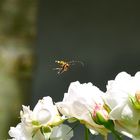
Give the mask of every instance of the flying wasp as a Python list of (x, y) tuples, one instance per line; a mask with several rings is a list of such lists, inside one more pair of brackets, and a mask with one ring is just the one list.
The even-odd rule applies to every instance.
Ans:
[(77, 63), (82, 64), (80, 65), (84, 66), (84, 63), (80, 61), (57, 61), (56, 59), (55, 64), (56, 62), (59, 66), (59, 68), (57, 68), (53, 69), (59, 71), (56, 73), (61, 74), (64, 72), (68, 71), (72, 65), (75, 65)]

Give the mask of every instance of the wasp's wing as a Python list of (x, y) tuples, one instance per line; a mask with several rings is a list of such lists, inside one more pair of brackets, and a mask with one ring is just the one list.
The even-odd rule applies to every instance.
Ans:
[(82, 64), (80, 65), (84, 66), (84, 63), (81, 61), (69, 61), (71, 62), (67, 62), (71, 65), (75, 65), (77, 63)]

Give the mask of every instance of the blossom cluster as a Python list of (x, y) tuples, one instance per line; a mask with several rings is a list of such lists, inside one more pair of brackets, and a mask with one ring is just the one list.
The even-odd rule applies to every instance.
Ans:
[(91, 83), (87, 83), (81, 84), (77, 81), (71, 83), (68, 89), (68, 92), (64, 94), (63, 100), (59, 102), (53, 103), (52, 98), (48, 96), (43, 98), (41, 101), (40, 99), (32, 111), (29, 106), (23, 106), (23, 110), (20, 113), (21, 122), (15, 127), (10, 127), (9, 134), (13, 140), (70, 140), (73, 136), (73, 132), (71, 128), (63, 122), (67, 121), (70, 123), (77, 121), (79, 122), (87, 128), (91, 134), (96, 135), (101, 134), (107, 140), (107, 134), (112, 133), (119, 140), (121, 140), (123, 135), (127, 136), (134, 140), (140, 140), (140, 72), (137, 72), (134, 77), (125, 72), (122, 72), (117, 75), (115, 79), (108, 81), (107, 86), (106, 92), (101, 91), (100, 89)]

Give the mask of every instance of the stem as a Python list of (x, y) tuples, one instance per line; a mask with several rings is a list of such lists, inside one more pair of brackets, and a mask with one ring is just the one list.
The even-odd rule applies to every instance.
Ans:
[(105, 135), (104, 138), (104, 140), (107, 140), (107, 135)]
[(116, 140), (123, 140), (122, 137), (119, 135), (120, 134), (115, 131), (112, 131), (112, 132), (116, 138)]
[(85, 127), (85, 140), (89, 140), (89, 132), (88, 128)]

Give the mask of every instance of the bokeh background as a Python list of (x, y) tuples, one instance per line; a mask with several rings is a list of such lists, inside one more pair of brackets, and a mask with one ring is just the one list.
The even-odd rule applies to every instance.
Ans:
[[(140, 14), (139, 1), (125, 0), (110, 1), (92, 0), (87, 1), (83, 0), (37, 0), (0, 0), (0, 44), (1, 48), (0, 53), (1, 70), (0, 77), (0, 120), (3, 125), (1, 128), (0, 138), (1, 140), (6, 139), (6, 134), (9, 128), (9, 126), (14, 125), (18, 122), (19, 111), (21, 108), (21, 104), (29, 105), (33, 108), (39, 99), (45, 96), (51, 96), (55, 102), (59, 101), (63, 99), (63, 95), (67, 90), (70, 83), (74, 81), (87, 82), (91, 82), (102, 90), (106, 91), (106, 85), (108, 80), (114, 79), (117, 74), (122, 71), (125, 71), (133, 75), (140, 70), (139, 53), (140, 55)], [(61, 75), (57, 75), (57, 72), (52, 69), (58, 66), (53, 62), (56, 60), (67, 60), (65, 61), (78, 60), (84, 62), (84, 67), (77, 65), (73, 66), (70, 70)], [(80, 126), (75, 129), (75, 136), (72, 140), (79, 140), (84, 139), (84, 128)], [(99, 140), (103, 138), (95, 136), (95, 140)], [(112, 136), (110, 136), (109, 140), (113, 140)], [(127, 137), (125, 140), (129, 140)]]

